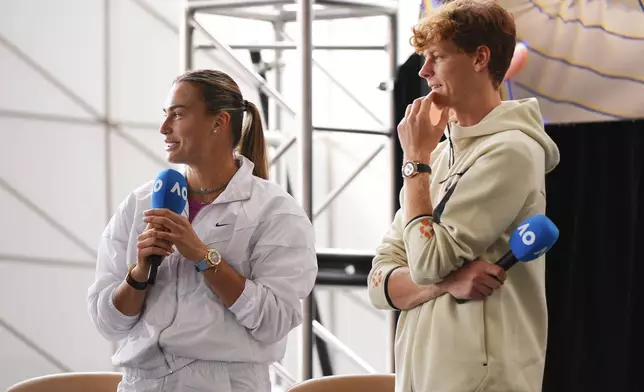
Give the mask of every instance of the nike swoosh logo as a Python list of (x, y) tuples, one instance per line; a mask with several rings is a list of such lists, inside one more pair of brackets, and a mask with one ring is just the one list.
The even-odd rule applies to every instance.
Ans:
[(226, 224), (216, 223), (216, 225), (214, 226), (218, 227), (227, 226), (231, 224)]

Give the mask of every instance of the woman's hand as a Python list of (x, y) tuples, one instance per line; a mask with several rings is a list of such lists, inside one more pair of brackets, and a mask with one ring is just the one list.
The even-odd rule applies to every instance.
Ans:
[(186, 218), (167, 209), (153, 209), (144, 212), (144, 216), (143, 220), (147, 223), (165, 227), (166, 231), (153, 231), (153, 236), (158, 239), (167, 241), (173, 244), (177, 249), (186, 259), (196, 263), (202, 260), (207, 254), (207, 247), (199, 238), (196, 234), (191, 224)]
[(151, 224), (148, 224), (144, 231), (137, 237), (137, 265), (133, 270), (131, 274), (134, 280), (141, 282), (147, 281), (147, 277), (149, 270), (149, 265), (148, 258), (152, 255), (167, 256), (173, 253), (172, 243), (157, 237), (156, 233), (164, 230), (165, 228)]

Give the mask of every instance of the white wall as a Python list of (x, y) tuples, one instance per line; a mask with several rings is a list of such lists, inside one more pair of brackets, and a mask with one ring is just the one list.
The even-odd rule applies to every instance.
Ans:
[[(172, 80), (179, 72), (178, 26), (179, 2), (174, 0), (67, 0), (59, 3), (46, 0), (7, 1), (0, 16), (0, 131), (6, 148), (0, 156), (0, 201), (5, 211), (0, 223), (0, 388), (26, 378), (65, 370), (92, 371), (111, 369), (111, 346), (94, 329), (86, 312), (86, 291), (92, 282), (96, 245), (105, 223), (128, 192), (164, 168), (162, 138), (156, 129), (161, 120), (161, 108)], [(374, 249), (389, 224), (389, 189), (383, 179), (390, 173), (385, 150), (316, 222), (318, 245), (358, 249)], [(323, 288), (318, 292), (324, 320), (338, 336), (379, 371), (386, 371), (384, 314), (370, 309), (363, 289), (344, 290)], [(386, 137), (332, 134), (315, 135), (314, 176), (315, 207)], [(314, 57), (388, 124), (387, 95), (376, 87), (387, 78), (385, 53), (316, 52)], [(379, 125), (366, 115), (320, 72), (314, 71), (314, 123), (322, 126), (371, 128)], [(385, 44), (386, 20), (373, 19), (316, 23), (313, 36), (316, 43)], [(266, 42), (273, 30), (265, 23), (208, 16), (202, 19), (216, 36), (226, 43)], [(297, 110), (300, 91), (296, 52), (286, 52), (284, 96)], [(259, 102), (255, 89), (241, 77), (239, 69), (215, 54), (215, 59), (199, 54), (195, 66), (221, 68), (236, 76), (247, 99)], [(285, 366), (297, 376), (297, 330), (291, 335)], [(362, 372), (337, 354), (334, 363), (336, 373)], [(415, 5), (407, 14), (408, 23), (401, 23), (401, 42), (406, 44), (406, 35), (416, 16)], [(287, 157), (297, 182), (295, 148)], [(297, 123), (285, 117), (285, 131), (295, 133)], [(297, 38), (296, 25), (289, 25), (287, 31)], [(240, 57), (249, 65), (249, 55), (241, 50)], [(411, 52), (400, 50), (400, 59)]]

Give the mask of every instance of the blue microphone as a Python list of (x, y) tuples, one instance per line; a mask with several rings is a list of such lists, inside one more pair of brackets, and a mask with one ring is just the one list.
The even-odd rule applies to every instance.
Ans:
[(558, 239), (559, 235), (559, 231), (555, 224), (548, 218), (544, 215), (535, 215), (522, 222), (515, 230), (512, 234), (509, 241), (510, 251), (495, 263), (506, 271), (518, 262), (528, 262), (537, 259), (551, 249)]
[[(184, 211), (188, 195), (187, 182), (184, 176), (176, 170), (171, 169), (167, 169), (160, 172), (155, 179), (151, 201), (151, 205), (153, 209), (167, 209), (179, 214)], [(147, 284), (154, 284), (158, 269), (164, 257), (157, 255), (151, 255), (148, 259), (149, 265), (148, 280)]]
[[(510, 251), (508, 252), (496, 262), (496, 265), (502, 268), (506, 271), (519, 262), (529, 262), (538, 258), (550, 250), (557, 240), (559, 236), (559, 231), (555, 224), (548, 218), (544, 215), (535, 215), (522, 222), (515, 230), (512, 234), (509, 241)], [(456, 302), (460, 304), (468, 302), (470, 300), (457, 298)]]

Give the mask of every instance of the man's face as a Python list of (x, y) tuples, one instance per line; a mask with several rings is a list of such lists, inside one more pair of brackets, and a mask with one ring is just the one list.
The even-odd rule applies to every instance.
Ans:
[(465, 98), (467, 94), (475, 85), (475, 81), (477, 74), (475, 64), (475, 56), (469, 55), (461, 51), (450, 41), (439, 41), (428, 46), (424, 53), (426, 59), (424, 64), (419, 73), (419, 76), (426, 80), (430, 88), (435, 92), (436, 96), (435, 105), (440, 109), (447, 107), (457, 107), (459, 103)]

